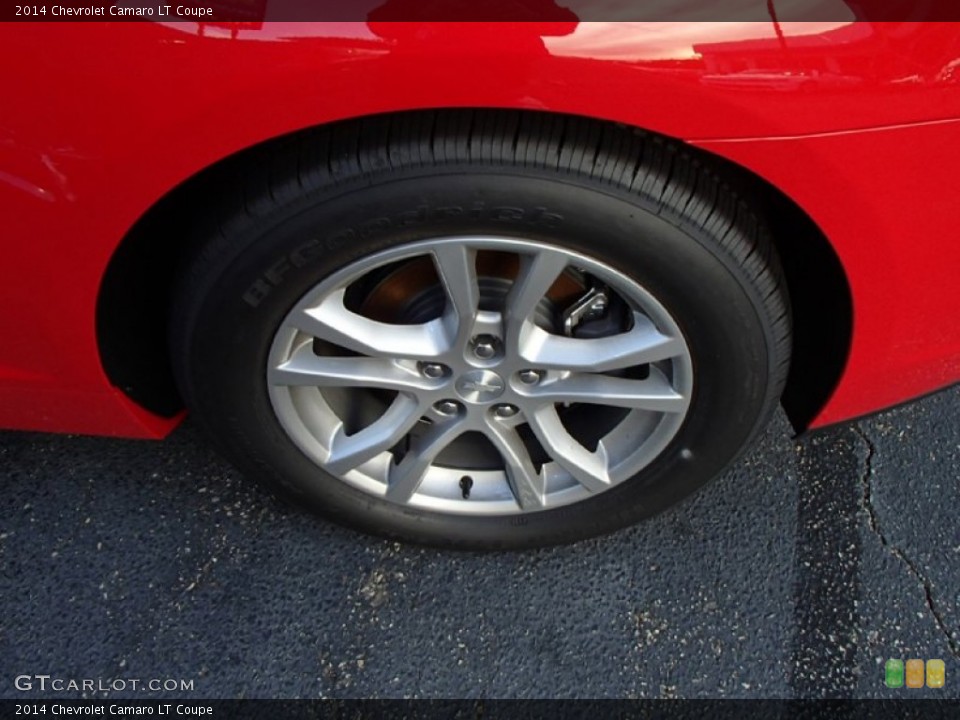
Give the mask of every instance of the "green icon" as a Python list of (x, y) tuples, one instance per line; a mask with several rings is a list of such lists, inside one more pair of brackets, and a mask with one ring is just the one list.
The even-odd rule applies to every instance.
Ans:
[(885, 685), (889, 688), (901, 688), (904, 684), (904, 664), (902, 660), (896, 659), (887, 659), (885, 666)]

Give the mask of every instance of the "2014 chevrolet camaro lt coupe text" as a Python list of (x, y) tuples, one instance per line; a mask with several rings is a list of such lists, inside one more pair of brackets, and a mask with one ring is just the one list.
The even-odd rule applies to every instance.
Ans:
[(714, 477), (750, 443), (779, 401), (798, 432), (854, 418), (952, 384), (960, 378), (960, 202), (960, 30), (951, 23), (579, 23), (399, 23), (373, 20), (337, 23), (27, 23), (0, 27), (0, 215), (3, 219), (0, 287), (0, 428), (162, 439), (189, 410), (223, 454), (247, 473), (335, 521), (390, 537), (461, 548), (516, 548), (570, 541), (618, 529), (670, 506)]

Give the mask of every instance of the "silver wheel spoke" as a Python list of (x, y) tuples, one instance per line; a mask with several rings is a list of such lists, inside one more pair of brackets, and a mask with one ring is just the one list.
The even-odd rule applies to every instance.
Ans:
[(533, 388), (528, 391), (530, 398), (549, 403), (583, 403), (641, 409), (658, 412), (676, 413), (683, 412), (688, 404), (687, 399), (672, 387), (664, 374), (655, 367), (651, 367), (648, 379), (632, 379), (581, 373)]
[(553, 405), (547, 405), (536, 410), (528, 416), (530, 426), (540, 442), (557, 464), (568, 472), (579, 483), (591, 492), (598, 492), (609, 488), (611, 484), (605, 448), (600, 444), (596, 452), (592, 453), (569, 434), (563, 425)]
[(455, 316), (455, 344), (461, 346), (466, 343), (472, 332), (472, 320), (478, 311), (479, 301), (479, 289), (476, 271), (476, 251), (464, 244), (442, 245), (433, 251), (435, 265)]
[(453, 440), (465, 431), (464, 423), (459, 419), (452, 419), (442, 423), (434, 423), (425, 434), (411, 441), (411, 446), (399, 464), (392, 464), (389, 471), (386, 493), (388, 499), (398, 502), (407, 502), (417, 490), (425, 474), (439, 453)]
[(634, 327), (627, 332), (607, 337), (592, 339), (578, 339), (549, 333), (536, 326), (529, 325), (525, 326), (520, 353), (523, 359), (531, 365), (539, 368), (596, 372), (603, 372), (670, 359), (685, 354), (685, 344), (678, 339), (660, 333), (649, 319), (639, 313), (634, 313)]
[(516, 352), (524, 329), (533, 315), (537, 306), (569, 263), (568, 258), (561, 253), (545, 250), (532, 255), (521, 255), (519, 274), (505, 302), (505, 338), (511, 352)]
[(331, 387), (367, 387), (410, 392), (429, 389), (436, 385), (416, 371), (385, 358), (316, 356), (312, 348), (312, 343), (306, 342), (291, 355), (290, 359), (268, 372), (268, 380), (275, 385)]
[(399, 325), (379, 322), (350, 311), (343, 303), (345, 291), (342, 289), (332, 293), (318, 306), (295, 313), (288, 321), (296, 328), (312, 336), (365, 355), (396, 358), (433, 359), (448, 351), (451, 345), (443, 323), (440, 319), (417, 325)]
[(529, 510), (543, 507), (545, 503), (545, 483), (543, 475), (537, 472), (529, 456), (527, 449), (514, 427), (503, 427), (495, 420), (490, 420), (485, 434), (500, 454), (504, 462), (504, 468), (508, 484), (521, 510)]
[(338, 427), (330, 443), (330, 454), (325, 466), (328, 471), (335, 474), (343, 474), (355, 468), (390, 448), (402, 439), (412, 428), (423, 414), (418, 401), (412, 397), (400, 394), (378, 420), (365, 428), (351, 435), (347, 435), (343, 432), (342, 425)]

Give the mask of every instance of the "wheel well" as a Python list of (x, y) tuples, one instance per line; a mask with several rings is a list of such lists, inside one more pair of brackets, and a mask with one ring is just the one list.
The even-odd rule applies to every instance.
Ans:
[(767, 223), (785, 275), (792, 312), (792, 341), (791, 364), (781, 403), (794, 429), (798, 434), (804, 432), (830, 398), (839, 381), (847, 362), (853, 332), (853, 305), (851, 292), (842, 264), (825, 235), (807, 213), (777, 188), (756, 174), (725, 159), (711, 156), (721, 172), (727, 175), (752, 207)]
[[(272, 155), (299, 142), (301, 135), (320, 131), (314, 128), (262, 143), (227, 158), (193, 176), (164, 196), (135, 224), (121, 242), (107, 267), (98, 297), (96, 327), (102, 364), (110, 381), (141, 406), (161, 416), (173, 416), (182, 406), (170, 366), (166, 329), (172, 288), (191, 233), (186, 230), (200, 220), (211, 220), (209, 209), (238, 185), (232, 180), (251, 170), (264, 171)], [(785, 272), (793, 315), (793, 346), (790, 375), (781, 401), (796, 431), (803, 431), (831, 396), (846, 363), (852, 331), (852, 300), (845, 274), (828, 240), (807, 214), (779, 190), (755, 174), (735, 164), (696, 148), (684, 146), (685, 152), (696, 154), (726, 179), (768, 224)], [(592, 120), (626, 134), (635, 129)], [(470, 110), (415, 111), (420, 112), (470, 114)], [(363, 122), (348, 120), (339, 124)]]

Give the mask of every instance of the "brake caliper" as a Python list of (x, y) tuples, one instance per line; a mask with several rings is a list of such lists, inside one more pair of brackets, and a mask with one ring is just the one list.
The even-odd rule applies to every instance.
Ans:
[(595, 338), (611, 336), (622, 332), (624, 323), (624, 309), (622, 301), (604, 286), (597, 285), (592, 287), (564, 311), (562, 317), (563, 331), (566, 336), (578, 338)]

